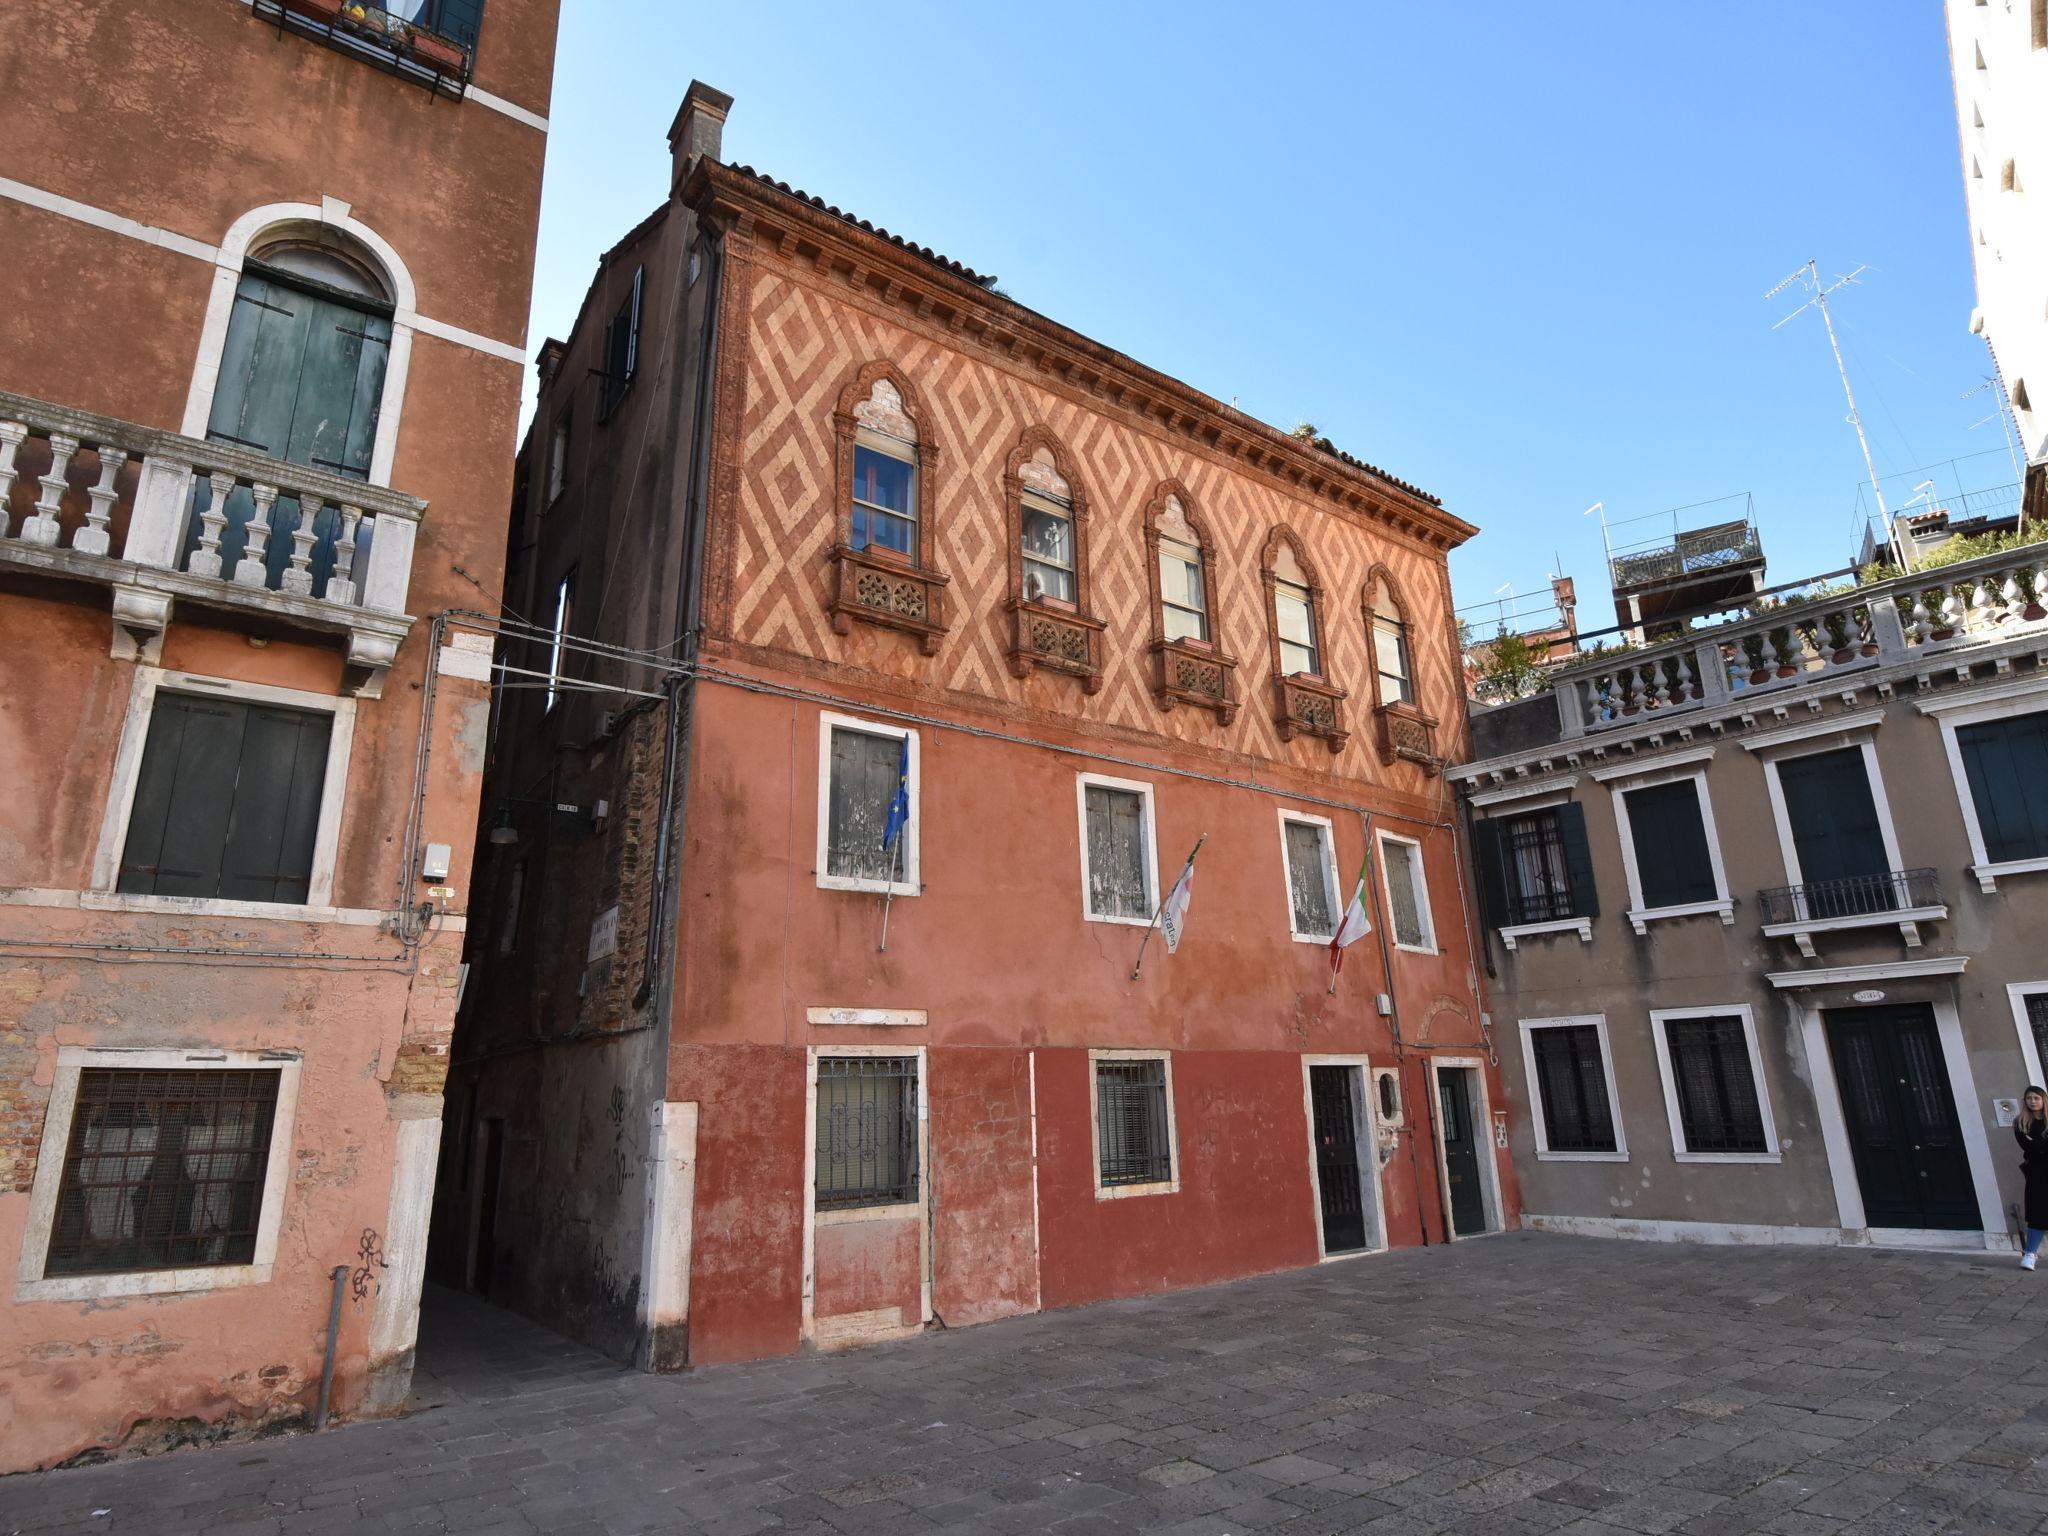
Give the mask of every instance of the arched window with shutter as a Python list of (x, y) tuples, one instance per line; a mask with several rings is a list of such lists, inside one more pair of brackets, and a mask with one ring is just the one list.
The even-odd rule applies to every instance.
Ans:
[(1026, 427), (1005, 461), (1003, 489), (1010, 554), (1011, 591), (1005, 606), (1015, 619), (1009, 654), (1012, 674), (1022, 680), (1041, 667), (1078, 676), (1087, 695), (1099, 691), (1101, 676), (1100, 636), (1106, 625), (1090, 614), (1088, 543), (1089, 502), (1066, 448), (1045, 428)]
[(1391, 763), (1399, 759), (1413, 762), (1434, 773), (1442, 766), (1434, 751), (1434, 730), (1437, 720), (1422, 709), (1415, 668), (1414, 635), (1407, 609), (1391, 574), (1383, 565), (1369, 572), (1362, 597), (1362, 610), (1371, 643), (1375, 734), (1382, 761)]
[(1348, 740), (1343, 707), (1347, 694), (1326, 675), (1321, 586), (1315, 567), (1297, 531), (1283, 524), (1271, 530), (1260, 557), (1270, 639), (1270, 663), (1277, 729), (1283, 742), (1302, 734), (1322, 739), (1332, 752), (1340, 752)]
[(1144, 523), (1153, 630), (1151, 649), (1158, 661), (1153, 690), (1163, 710), (1183, 704), (1214, 711), (1220, 724), (1229, 725), (1237, 707), (1232, 679), (1236, 661), (1223, 650), (1216, 628), (1216, 582), (1213, 546), (1187, 487), (1175, 479), (1159, 484), (1147, 506)]

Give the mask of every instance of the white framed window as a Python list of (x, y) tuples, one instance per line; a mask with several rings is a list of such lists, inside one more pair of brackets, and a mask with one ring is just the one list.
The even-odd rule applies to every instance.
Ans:
[(330, 911), (356, 706), (356, 700), (145, 666), (137, 666), (91, 877), (96, 907), (233, 916), (279, 916)]
[(1971, 871), (1985, 892), (1994, 891), (1999, 876), (2048, 871), (2048, 682), (2030, 678), (2026, 683), (1996, 689), (1997, 697), (1923, 703), (1920, 710), (1937, 718), (1973, 858)]
[(266, 1283), (272, 1276), (284, 1199), (289, 1183), (301, 1061), (296, 1053), (195, 1048), (139, 1049), (60, 1046), (20, 1251), (16, 1301), (80, 1302), (114, 1297), (202, 1291)]
[(1020, 499), (1020, 539), (1023, 570), (1023, 598), (1027, 601), (1048, 601), (1072, 606), (1078, 602), (1075, 530), (1072, 504), (1065, 499), (1037, 489), (1025, 489)]
[(1538, 1159), (1560, 1161), (1629, 1161), (1615, 1082), (1605, 1014), (1523, 1019), (1520, 1025)]
[(1438, 952), (1429, 897), (1422, 845), (1416, 839), (1385, 831), (1376, 833), (1391, 938), (1397, 949), (1434, 956)]
[(1180, 1189), (1171, 1052), (1149, 1050), (1093, 1049), (1089, 1050), (1091, 1122), (1096, 1131), (1095, 1190), (1098, 1200), (1175, 1193)]
[(1167, 640), (1185, 639), (1206, 642), (1209, 638), (1209, 620), (1201, 551), (1199, 547), (1177, 539), (1162, 536), (1158, 543), (1159, 573), (1164, 633)]
[(547, 484), (547, 502), (550, 506), (562, 495), (566, 487), (571, 430), (570, 419), (565, 414), (554, 423), (550, 436)]
[(551, 712), (556, 705), (562, 679), (565, 647), (571, 621), (576, 573), (573, 569), (563, 575), (559, 582), (549, 645), (544, 712)]
[(1332, 825), (1328, 818), (1283, 808), (1278, 812), (1291, 937), (1295, 942), (1325, 945), (1332, 939), (1341, 910), (1335, 870)]
[(1086, 920), (1149, 927), (1160, 901), (1152, 784), (1082, 772), (1076, 779), (1084, 914)]
[(2038, 1085), (2048, 1084), (2048, 978), (2040, 981), (2008, 984), (2007, 990), (2029, 1084)]
[(819, 888), (913, 896), (921, 889), (921, 745), (918, 731), (904, 726), (823, 711), (819, 718), (819, 750), (816, 881)]
[(1676, 1161), (1686, 1163), (1779, 1163), (1781, 1158), (1752, 1012), (1746, 1004), (1652, 1010), (1650, 1016)]
[(854, 450), (851, 545), (855, 550), (882, 549), (910, 562), (919, 559), (916, 445), (864, 426), (857, 429)]
[(1812, 933), (1823, 929), (1886, 924), (1940, 911), (1935, 903), (1922, 904), (1925, 887), (1905, 870), (1871, 731), (1883, 716), (1873, 710), (1874, 719), (1860, 719), (1832, 731), (1813, 723), (1744, 742), (1745, 748), (1763, 754), (1767, 788), (1789, 886), (1779, 919), (1766, 904), (1765, 933), (1787, 934), (1810, 943)]
[(1715, 751), (1710, 746), (1660, 762), (1594, 773), (1610, 790), (1630, 898), (1628, 916), (1636, 934), (1646, 933), (1648, 922), (1704, 914), (1719, 915), (1724, 924), (1732, 925), (1734, 904), (1728, 887), (1706, 775), (1706, 764)]
[(1402, 611), (1389, 583), (1383, 578), (1374, 582), (1370, 595), (1372, 642), (1377, 681), (1377, 698), (1379, 705), (1412, 704), (1415, 698), (1407, 625)]

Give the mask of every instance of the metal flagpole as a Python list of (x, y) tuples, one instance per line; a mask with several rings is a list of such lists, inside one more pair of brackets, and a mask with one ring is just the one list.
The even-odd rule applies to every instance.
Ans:
[[(1134, 982), (1139, 976), (1145, 952), (1153, 932), (1159, 925), (1160, 917), (1173, 889), (1178, 888), (1180, 880), (1176, 879), (1173, 887), (1169, 887), (1162, 897), (1149, 925), (1130, 978)], [(1206, 840), (1207, 833), (1203, 833), (1199, 838), (1185, 863), (1181, 878), (1185, 878), (1186, 872), (1191, 869), (1196, 857)]]
[[(1371, 870), (1372, 828), (1376, 813), (1366, 813), (1363, 826), (1366, 854), (1361, 869), (1360, 885), (1365, 885), (1369, 881)], [(1333, 963), (1329, 984), (1326, 990), (1326, 997), (1335, 994), (1339, 974), (1338, 965)], [(1340, 933), (1349, 910), (1349, 902), (1337, 918), (1337, 929)], [(1334, 840), (1331, 854), (1334, 861)], [(1355, 897), (1364, 893), (1355, 890)], [(1333, 945), (1337, 935), (1333, 932)]]
[(892, 857), (889, 880), (885, 893), (884, 911), (878, 952), (886, 952), (887, 937), (893, 892), (900, 866), (904, 828), (900, 828), (892, 846)]

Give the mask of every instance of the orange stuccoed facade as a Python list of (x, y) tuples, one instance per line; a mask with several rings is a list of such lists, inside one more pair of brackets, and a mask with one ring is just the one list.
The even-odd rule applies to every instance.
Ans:
[[(1312, 438), (1277, 432), (1009, 301), (984, 277), (720, 158), (727, 97), (694, 85), (674, 128), (675, 195), (609, 252), (573, 331), (540, 351), (540, 402), (522, 459), (506, 601), (535, 627), (499, 653), (537, 681), (502, 707), (489, 776), (468, 992), (451, 1067), (449, 1141), (435, 1227), (436, 1272), (654, 1368), (759, 1357), (1188, 1286), (1511, 1227), (1518, 1216), (1493, 1045), (1477, 988), (1458, 832), (1439, 767), (1463, 754), (1462, 690), (1445, 555), (1473, 531), (1425, 494)], [(1372, 841), (1368, 935), (1349, 946), (1333, 985), (1330, 945)], [(1178, 950), (1146, 925), (1200, 844)]]
[(496, 606), (557, 21), (555, 0), (427, 0), (406, 26), (381, 11), (272, 0), (106, 1), (86, 7), (0, 7), (0, 247), (0, 762), (9, 784), (0, 823), (0, 1472), (392, 1409), (408, 1391), (488, 719), (487, 648), (441, 616)]

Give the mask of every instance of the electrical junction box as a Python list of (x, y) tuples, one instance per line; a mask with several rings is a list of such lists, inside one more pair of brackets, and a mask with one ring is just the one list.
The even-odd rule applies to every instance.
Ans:
[(451, 851), (450, 844), (430, 843), (425, 846), (422, 856), (420, 879), (428, 881), (445, 881), (450, 871)]
[(1382, 992), (1376, 995), (1377, 1011), (1381, 1017), (1391, 1017), (1393, 1012), (1393, 1004), (1390, 994)]

